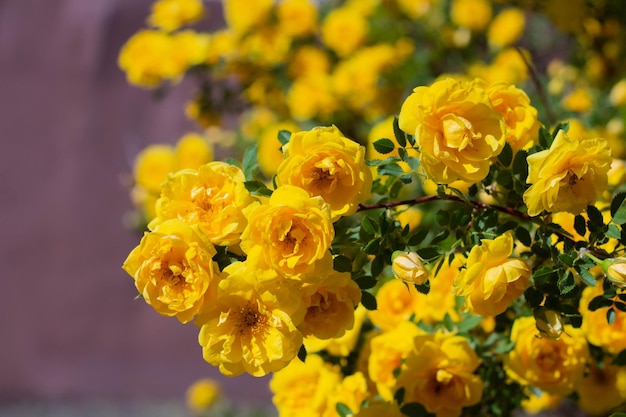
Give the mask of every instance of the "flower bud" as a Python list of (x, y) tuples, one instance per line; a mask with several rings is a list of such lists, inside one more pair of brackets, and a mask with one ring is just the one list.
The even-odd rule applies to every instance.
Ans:
[(622, 258), (618, 258), (611, 260), (606, 270), (606, 275), (609, 280), (615, 285), (621, 288), (626, 288), (626, 259)]
[(392, 269), (394, 277), (408, 283), (421, 285), (425, 283), (429, 276), (429, 272), (424, 266), (421, 258), (414, 252), (408, 252), (396, 251), (392, 256)]
[(542, 337), (555, 341), (559, 339), (564, 330), (563, 318), (559, 312), (542, 307), (540, 307), (534, 311), (536, 326)]

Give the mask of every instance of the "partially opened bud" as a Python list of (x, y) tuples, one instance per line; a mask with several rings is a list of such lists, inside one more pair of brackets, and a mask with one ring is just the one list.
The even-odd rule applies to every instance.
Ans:
[(414, 252), (408, 252), (396, 251), (392, 256), (392, 269), (394, 277), (408, 283), (421, 285), (426, 283), (429, 276), (429, 272), (424, 266), (421, 258)]
[(563, 318), (559, 312), (542, 307), (538, 307), (534, 312), (537, 328), (541, 334), (541, 336), (549, 339), (555, 341), (559, 339), (564, 330)]
[(615, 258), (617, 259), (612, 259), (607, 268), (606, 273), (607, 278), (615, 285), (621, 288), (626, 288), (626, 259), (622, 258)]

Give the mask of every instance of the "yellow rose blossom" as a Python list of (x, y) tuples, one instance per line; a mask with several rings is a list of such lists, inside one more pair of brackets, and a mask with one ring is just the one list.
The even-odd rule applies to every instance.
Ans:
[(373, 311), (369, 311), (369, 316), (374, 325), (383, 330), (389, 330), (395, 328), (400, 322), (407, 321), (418, 309), (418, 293), (413, 285), (408, 285), (398, 280), (393, 279), (384, 283), (379, 289), (376, 294), (377, 304), (377, 309)]
[(607, 174), (612, 161), (606, 140), (599, 138), (576, 140), (569, 137), (562, 129), (557, 135), (549, 149), (530, 155), (527, 159), (529, 167), (529, 174), (526, 182), (532, 185), (525, 191), (523, 198), (528, 208), (529, 216), (535, 216), (544, 211), (551, 212), (567, 211), (574, 214), (579, 214), (584, 211), (588, 205), (594, 204), (598, 196), (606, 189), (608, 181)]
[(211, 408), (222, 396), (220, 384), (215, 380), (208, 378), (203, 378), (193, 383), (186, 391), (186, 401), (188, 409), (196, 415), (201, 415)]
[(258, 139), (258, 151), (257, 149), (259, 167), (261, 171), (266, 178), (271, 178), (276, 172), (283, 160), (283, 155), (281, 151), (282, 145), (278, 139), (278, 135), (281, 130), (285, 130), (291, 132), (298, 130), (298, 126), (292, 122), (277, 122), (269, 125), (264, 129), (262, 131)]
[(213, 160), (213, 148), (205, 136), (195, 133), (187, 133), (180, 138), (177, 142), (175, 148), (177, 167), (179, 169), (189, 168), (194, 169)]
[(474, 313), (487, 316), (494, 316), (504, 312), (515, 299), (522, 295), (527, 288), (531, 273), (531, 269), (523, 259), (509, 258), (513, 250), (514, 239), (509, 231), (493, 240), (483, 239), (481, 245), (472, 248), (464, 268), (456, 278), (454, 282), (455, 294), (465, 297), (465, 308)]
[(158, 194), (160, 192), (162, 183), (167, 179), (167, 175), (177, 169), (176, 153), (172, 147), (167, 145), (149, 145), (140, 152), (135, 159), (133, 171), (133, 175), (135, 183), (148, 191), (148, 192)]
[(314, 268), (316, 262), (328, 256), (328, 251), (334, 235), (329, 208), (321, 197), (312, 197), (303, 189), (290, 185), (282, 185), (275, 190), (267, 203), (254, 208), (249, 215), (249, 223), (241, 237), (241, 247), (249, 256), (262, 258), (265, 263), (282, 274), (291, 277), (298, 277), (309, 272)]
[(530, 393), (527, 399), (522, 400), (521, 405), (522, 409), (527, 413), (532, 415), (537, 414), (543, 411), (555, 409), (562, 403), (563, 396), (554, 394), (550, 394), (544, 391), (540, 391), (540, 395), (538, 396), (532, 393)]
[(245, 372), (254, 376), (261, 376), (278, 371), (288, 365), (297, 354), (302, 343), (302, 336), (292, 320), (290, 312), (296, 310), (298, 301), (293, 298), (281, 297), (285, 293), (268, 291), (256, 280), (255, 273), (257, 266), (246, 261), (233, 263), (224, 268), (217, 295), (202, 318), (202, 324), (198, 338), (205, 359), (210, 365), (218, 366), (222, 373), (229, 376), (236, 376)]
[(322, 49), (316, 46), (308, 45), (303, 45), (296, 50), (288, 63), (288, 72), (289, 76), (295, 79), (312, 75), (321, 74), (328, 74), (330, 67), (330, 62), (328, 54)]
[(230, 29), (238, 36), (242, 36), (249, 32), (250, 30), (264, 22), (269, 16), (274, 4), (274, 0), (257, 0), (253, 1), (245, 0), (223, 0), (222, 4), (225, 21)]
[(422, 219), (424, 215), (423, 211), (417, 207), (413, 206), (404, 209), (399, 211), (395, 219), (400, 222), (401, 226), (404, 227), (408, 226), (410, 231), (414, 231), (421, 223)]
[(283, 417), (319, 417), (325, 412), (329, 394), (341, 383), (342, 377), (339, 369), (323, 361), (320, 356), (313, 354), (308, 354), (304, 363), (296, 358), (285, 368), (275, 373), (269, 383), (273, 396), (272, 400), (279, 413)]
[(567, 109), (579, 113), (589, 112), (594, 104), (594, 101), (589, 90), (586, 88), (576, 88), (563, 99), (563, 106)]
[(601, 281), (598, 281), (595, 287), (586, 287), (583, 291), (580, 301), (580, 309), (583, 319), (581, 329), (589, 342), (590, 343), (601, 348), (609, 353), (616, 354), (626, 349), (626, 337), (623, 336), (626, 332), (626, 313), (618, 309), (614, 309), (615, 313), (615, 319), (612, 324), (608, 324), (606, 315), (607, 311), (605, 307), (591, 312), (588, 308), (590, 301), (597, 296), (602, 295), (603, 291)]
[(367, 379), (361, 372), (357, 372), (345, 377), (328, 396), (327, 405), (325, 411), (320, 417), (341, 417), (336, 408), (338, 403), (344, 404), (351, 410), (353, 414), (359, 411), (363, 402), (371, 395), (368, 390)]
[(622, 378), (626, 377), (626, 368), (603, 363), (602, 367), (595, 365), (590, 366), (588, 371), (583, 380), (578, 384), (577, 389), (578, 399), (577, 403), (580, 409), (591, 415), (595, 416), (608, 415), (626, 400), (626, 399), (620, 391), (618, 385), (618, 378)]
[(345, 137), (334, 125), (330, 127), (317, 127), (309, 131), (304, 131), (293, 133), (289, 141), (283, 148), (285, 159), (278, 169), (276, 179), (278, 185), (288, 184), (299, 187), (305, 190), (312, 196), (319, 196), (328, 203), (331, 211), (331, 219), (335, 222), (339, 217), (354, 214), (360, 204), (369, 198), (372, 181), (371, 171), (365, 162), (365, 148), (357, 143)]
[(511, 45), (518, 41), (524, 32), (525, 24), (525, 16), (523, 10), (516, 8), (508, 8), (501, 11), (493, 20), (490, 24), (487, 33), (487, 37), (490, 45), (497, 47), (501, 47)]
[(437, 0), (396, 0), (397, 4), (404, 13), (412, 19), (416, 20), (427, 16), (432, 9)]
[(459, 26), (475, 31), (479, 31), (485, 28), (491, 19), (492, 14), (492, 10), (490, 2), (486, 0), (452, 0), (450, 12), (450, 17), (453, 23)]
[(209, 46), (205, 60), (208, 65), (215, 65), (221, 60), (228, 62), (237, 54), (237, 45), (236, 34), (231, 30), (226, 29), (213, 32), (209, 35)]
[(317, 28), (318, 9), (316, 3), (309, 0), (286, 0), (279, 3), (276, 9), (280, 30), (289, 35), (296, 37), (305, 36), (314, 33)]
[(123, 269), (134, 278), (137, 289), (145, 301), (160, 314), (167, 316), (174, 316), (184, 324), (190, 321), (215, 299), (215, 291), (219, 276), (219, 269), (212, 259), (216, 252), (212, 245), (208, 245), (187, 225), (179, 220), (174, 219), (162, 223), (151, 232), (145, 232), (138, 247), (132, 250), (123, 264)]
[(203, 63), (206, 59), (210, 45), (210, 35), (199, 33), (192, 30), (183, 30), (175, 33), (171, 35), (175, 50), (174, 56), (187, 67)]
[(413, 340), (414, 336), (425, 333), (411, 322), (406, 321), (398, 323), (397, 327), (381, 333), (370, 339), (370, 353), (368, 359), (368, 374), (371, 380), (375, 383), (379, 395), (384, 399), (388, 401), (393, 400), (393, 392), (392, 390), (396, 383), (395, 370), (400, 368), (404, 357), (412, 350), (414, 345)]
[(262, 28), (257, 29), (240, 41), (240, 53), (253, 63), (259, 65), (266, 67), (271, 67), (279, 64), (286, 63), (291, 48), (292, 38), (274, 26), (267, 26)]
[(626, 288), (626, 258), (618, 258), (610, 260), (612, 261), (607, 268), (606, 277), (615, 285), (621, 288)]
[(511, 340), (516, 346), (504, 358), (504, 369), (510, 378), (523, 385), (529, 385), (540, 389), (552, 394), (566, 395), (572, 392), (582, 379), (589, 356), (589, 349), (582, 331), (569, 325), (564, 325), (564, 332), (558, 340), (554, 341), (547, 338), (537, 337), (538, 333), (534, 317), (519, 317), (514, 321), (511, 331)]
[(367, 19), (362, 15), (358, 13), (354, 13), (350, 8), (345, 7), (334, 9), (326, 16), (322, 22), (321, 30), (322, 40), (326, 46), (342, 57), (349, 55), (357, 49), (364, 41), (367, 35), (369, 28)]
[(256, 201), (246, 189), (243, 183), (245, 179), (243, 173), (240, 168), (220, 161), (216, 161), (200, 166), (197, 170), (187, 169), (179, 171), (169, 176), (163, 187), (162, 192), (156, 206), (157, 218), (149, 225), (152, 227), (161, 221), (172, 218), (179, 218), (190, 224), (197, 225), (202, 234), (213, 244), (221, 246), (229, 246), (237, 243), (247, 223), (243, 210)]
[(320, 339), (338, 338), (344, 335), (346, 331), (353, 328), (355, 320), (355, 309), (361, 298), (361, 291), (349, 272), (340, 273), (331, 269), (325, 273), (317, 274), (317, 282), (304, 284), (301, 290), (303, 299), (307, 310), (302, 323), (298, 327), (304, 336), (312, 335)]
[(148, 18), (148, 24), (168, 32), (174, 31), (180, 27), (198, 21), (203, 17), (204, 11), (203, 5), (201, 0), (157, 0), (152, 5), (151, 15)]
[(430, 289), (428, 294), (418, 293), (415, 296), (414, 312), (416, 321), (433, 324), (438, 323), (443, 321), (447, 314), (454, 322), (458, 322), (461, 318), (456, 305), (456, 298), (454, 294), (453, 287), (454, 279), (458, 276), (460, 267), (463, 265), (464, 258), (460, 255), (456, 255), (449, 265), (446, 261), (436, 274), (430, 278)]
[(609, 99), (610, 103), (614, 106), (619, 107), (626, 105), (626, 79), (622, 79), (615, 83), (612, 87), (609, 94)]
[(504, 116), (506, 136), (506, 140), (511, 146), (514, 152), (522, 149), (526, 149), (533, 145), (539, 129), (538, 113), (536, 109), (531, 105), (530, 100), (526, 93), (513, 85), (505, 83), (497, 83), (487, 86), (487, 92), (494, 108)]
[(326, 74), (320, 73), (297, 78), (290, 87), (287, 93), (287, 104), (290, 114), (295, 120), (324, 119), (328, 118), (331, 114), (339, 108), (339, 102), (332, 92), (330, 75)]
[(392, 270), (394, 277), (409, 284), (416, 284), (420, 285), (425, 284), (429, 277), (430, 273), (428, 269), (424, 266), (423, 261), (416, 252), (407, 252), (397, 251), (392, 254)]
[(404, 402), (418, 402), (437, 417), (457, 417), (461, 415), (462, 408), (476, 404), (481, 400), (483, 389), (483, 383), (479, 376), (473, 374), (480, 364), (480, 360), (466, 338), (441, 332), (432, 335), (428, 334), (415, 336), (413, 340), (414, 344), (413, 349), (406, 358), (397, 377), (396, 390), (402, 387), (405, 391)]
[(434, 82), (430, 87), (418, 86), (402, 105), (399, 116), (399, 126), (405, 132), (415, 136), (416, 142), (420, 149), (420, 157), (421, 165), (429, 178), (440, 184), (448, 184), (459, 179), (470, 182), (478, 182), (487, 176), (492, 161), (502, 150), (506, 140), (504, 119), (501, 113), (494, 109), (485, 90), (481, 88), (482, 82), (459, 81), (448, 78)]
[(361, 330), (364, 322), (367, 316), (367, 310), (360, 303), (354, 311), (354, 324), (351, 329), (346, 330), (342, 337), (327, 339), (320, 339), (313, 336), (307, 336), (304, 340), (304, 344), (307, 352), (313, 353), (323, 350), (334, 356), (341, 357), (347, 357), (355, 348), (359, 339)]
[(188, 67), (189, 62), (178, 54), (172, 36), (160, 31), (147, 29), (138, 31), (122, 46), (118, 58), (118, 65), (125, 73), (129, 83), (143, 88), (155, 88), (164, 80), (170, 80), (175, 81), (181, 77)]

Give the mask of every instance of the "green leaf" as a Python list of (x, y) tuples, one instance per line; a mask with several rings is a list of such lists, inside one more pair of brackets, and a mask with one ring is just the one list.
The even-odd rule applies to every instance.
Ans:
[(291, 136), (291, 132), (286, 130), (280, 130), (278, 133), (278, 138), (279, 142), (283, 145), (287, 144), (289, 141)]
[(365, 275), (355, 279), (355, 281), (359, 287), (361, 290), (373, 288), (377, 283), (376, 279), (369, 275)]
[(615, 357), (612, 362), (612, 364), (618, 366), (622, 366), (626, 365), (626, 349), (621, 351), (615, 356)]
[(626, 223), (626, 192), (617, 193), (612, 200), (610, 209), (613, 222), (620, 225)]
[(340, 417), (349, 417), (353, 415), (353, 413), (350, 408), (346, 405), (343, 403), (340, 402), (336, 403), (336, 410)]
[(596, 277), (587, 269), (589, 268), (583, 267), (581, 266), (578, 270), (580, 276), (582, 281), (588, 286), (592, 286), (592, 287), (596, 285)]
[(378, 256), (376, 257), (375, 257), (371, 264), (370, 271), (373, 277), (378, 277), (381, 273), (384, 268), (385, 264), (384, 258), (382, 256)]
[(272, 190), (268, 189), (264, 183), (260, 181), (256, 180), (249, 181), (244, 181), (244, 185), (249, 192), (255, 195), (267, 196), (271, 196)]
[(515, 229), (515, 235), (516, 239), (526, 246), (530, 247), (532, 243), (532, 239), (529, 232), (525, 227), (520, 226)]
[(402, 148), (406, 147), (406, 136), (404, 132), (399, 128), (398, 117), (394, 117), (393, 126), (393, 130), (395, 138), (397, 142)]
[(376, 151), (382, 154), (387, 154), (392, 152), (395, 148), (394, 144), (390, 139), (386, 138), (382, 138), (374, 142), (373, 144)]
[(409, 417), (425, 417), (429, 415), (426, 409), (422, 404), (416, 403), (406, 403), (399, 409), (403, 414)]
[(617, 240), (621, 239), (621, 231), (618, 227), (618, 226), (612, 223), (610, 223), (606, 232), (605, 235), (609, 238), (617, 239)]
[(242, 168), (244, 172), (245, 178), (247, 180), (252, 180), (254, 175), (254, 171), (258, 168), (257, 157), (257, 143), (248, 147), (245, 152), (242, 161)]
[(479, 325), (483, 320), (483, 316), (474, 315), (469, 317), (457, 324), (457, 330), (460, 332), (467, 332)]
[(380, 243), (381, 239), (379, 238), (375, 238), (366, 244), (366, 245), (363, 249), (364, 252), (368, 254), (377, 254), (378, 252), (380, 247)]
[(540, 306), (543, 301), (544, 297), (543, 292), (533, 287), (529, 287), (524, 291), (524, 296), (527, 302), (531, 308), (535, 308)]
[(415, 287), (417, 291), (423, 294), (427, 295), (430, 291), (430, 281), (425, 282), (427, 283), (421, 284), (414, 284)]
[(399, 177), (403, 175), (405, 173), (402, 167), (396, 163), (391, 163), (384, 165), (380, 165), (378, 168), (378, 173), (381, 177), (386, 175), (394, 177)]
[(557, 283), (561, 296), (570, 293), (576, 286), (575, 278), (571, 272), (567, 271), (564, 275), (560, 277)]
[(510, 188), (510, 186), (513, 182), (513, 177), (511, 171), (507, 170), (501, 170), (503, 171), (499, 171), (496, 180), (498, 184), (505, 188)]
[(377, 301), (374, 295), (366, 291), (362, 291), (361, 294), (362, 294), (361, 299), (361, 304), (368, 310), (372, 311), (377, 310)]
[(512, 148), (508, 142), (506, 142), (504, 147), (500, 154), (498, 156), (498, 160), (503, 166), (507, 167), (511, 164), (513, 157), (513, 152)]
[(143, 294), (140, 293), (138, 294), (134, 297), (134, 300), (143, 299), (143, 297), (144, 299)]
[(603, 295), (601, 295), (594, 297), (589, 303), (588, 308), (590, 311), (594, 311), (611, 306), (613, 303), (613, 301), (604, 297)]
[(586, 222), (585, 218), (581, 215), (580, 214), (575, 216), (574, 221), (574, 228), (576, 232), (577, 233), (581, 236), (584, 236), (586, 232)]
[(416, 252), (422, 259), (427, 260), (428, 260), (439, 257), (441, 254), (441, 248), (437, 246), (430, 246), (428, 247), (421, 248), (416, 251)]
[(598, 208), (591, 205), (587, 207), (587, 214), (589, 218), (589, 225), (590, 230), (597, 230), (603, 226), (604, 226), (604, 220), (602, 214)]
[(607, 323), (610, 325), (614, 323), (616, 318), (616, 313), (614, 308), (608, 308), (606, 314)]
[(520, 181), (525, 182), (528, 170), (528, 165), (527, 160), (528, 154), (526, 151), (520, 150), (515, 155), (512, 168), (514, 173), (520, 175)]
[(352, 261), (351, 259), (347, 257), (342, 255), (339, 255), (334, 257), (333, 262), (333, 269), (338, 272), (351, 272), (352, 270)]
[(300, 361), (305, 362), (307, 354), (307, 353), (306, 349), (303, 343), (300, 347), (297, 356)]
[(394, 400), (395, 400), (397, 404), (402, 404), (404, 400), (405, 393), (405, 389), (404, 387), (400, 387), (394, 394)]
[(618, 412), (619, 413), (614, 413), (609, 416), (610, 417), (626, 417), (626, 413)]

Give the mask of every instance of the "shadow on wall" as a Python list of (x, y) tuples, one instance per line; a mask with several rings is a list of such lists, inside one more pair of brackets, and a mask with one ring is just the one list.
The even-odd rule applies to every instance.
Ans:
[(144, 26), (151, 0), (93, 0), (6, 0), (0, 3), (0, 117), (4, 149), (0, 154), (0, 264), (2, 268), (0, 280), (0, 403), (30, 400), (56, 401), (91, 398), (138, 400), (181, 398), (187, 386), (200, 377), (216, 377), (222, 382), (227, 395), (245, 401), (266, 403), (270, 397), (266, 379), (247, 377), (227, 379), (203, 361), (194, 325), (181, 325), (173, 318), (161, 317), (144, 303), (133, 301), (136, 291), (131, 280), (120, 268), (127, 254), (139, 242), (139, 235), (123, 228), (122, 216), (131, 208), (127, 190), (119, 177), (128, 172), (134, 155), (150, 142), (174, 142), (182, 133), (195, 128), (183, 115), (183, 104), (190, 98), (193, 86), (183, 83), (171, 91), (164, 101), (154, 101), (150, 93), (128, 85), (115, 63), (119, 49), (132, 33)]

